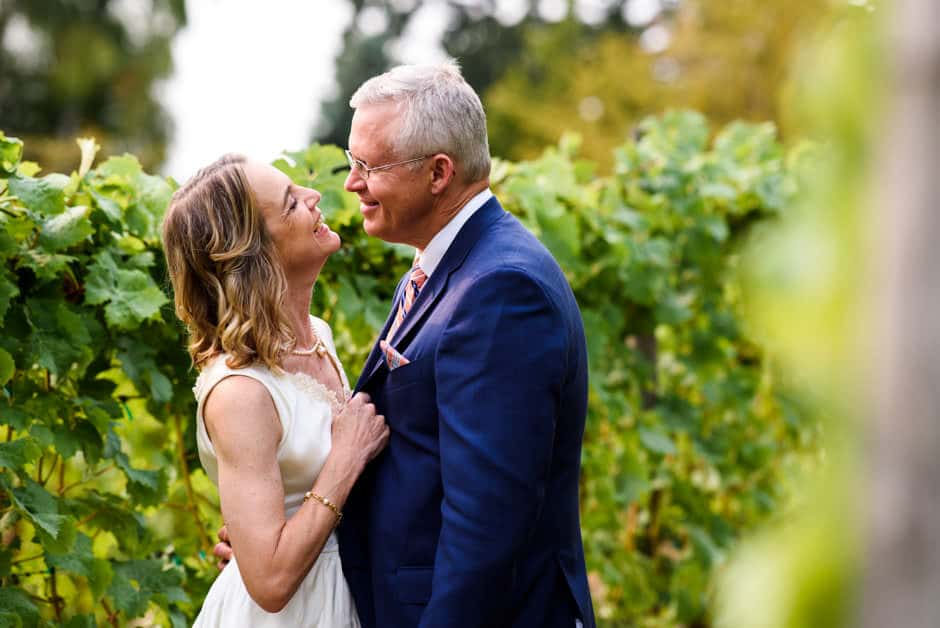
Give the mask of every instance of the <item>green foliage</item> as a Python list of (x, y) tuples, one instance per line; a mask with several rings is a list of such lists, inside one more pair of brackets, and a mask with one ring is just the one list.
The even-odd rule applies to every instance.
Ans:
[[(708, 625), (712, 576), (740, 535), (777, 510), (788, 468), (815, 440), (815, 428), (781, 392), (775, 376), (741, 319), (737, 273), (739, 246), (756, 223), (769, 223), (790, 205), (796, 189), (789, 159), (769, 125), (731, 124), (714, 137), (701, 114), (674, 112), (643, 122), (641, 139), (617, 148), (612, 176), (597, 177), (598, 165), (578, 158), (579, 140), (570, 136), (532, 162), (495, 161), (492, 182), (495, 194), (551, 248), (576, 292), (587, 329), (591, 374), (589, 417), (583, 457), (582, 520), (591, 585), (601, 625)], [(16, 164), (18, 142), (0, 137), (0, 155), (13, 155), (0, 199), (1, 307), (0, 380), (4, 379), (6, 442), (0, 444), (1, 571), (3, 609), (14, 609), (25, 623), (121, 621), (148, 613), (165, 624), (191, 620), (213, 576), (209, 534), (219, 522), (217, 495), (194, 459), (192, 381), (182, 333), (172, 314), (156, 229), (172, 186), (142, 173), (132, 156), (112, 159), (82, 175), (37, 177)], [(342, 191), (344, 157), (337, 147), (315, 145), (274, 162), (295, 181), (321, 190), (325, 218), (344, 240), (315, 287), (313, 311), (330, 321), (346, 371), (354, 379), (388, 311), (393, 290), (414, 252), (365, 236), (355, 197)]]
[[(182, 487), (195, 481), (189, 476), (195, 453), (189, 426), (193, 410), (190, 370), (181, 330), (170, 307), (157, 230), (173, 186), (161, 178), (146, 175), (134, 156), (115, 157), (82, 174), (37, 176), (36, 167), (20, 161), (23, 144), (0, 133), (0, 225), (0, 313), (3, 331), (0, 347), (2, 440), (0, 444), (0, 577), (3, 587), (0, 622), (27, 625), (124, 623), (147, 613), (165, 625), (198, 609), (194, 588), (201, 593), (214, 575), (214, 567), (199, 557), (199, 549), (209, 547), (205, 512), (217, 519), (217, 504), (187, 501)], [(174, 431), (177, 438), (165, 439), (163, 430)], [(170, 520), (160, 511), (175, 512)]]

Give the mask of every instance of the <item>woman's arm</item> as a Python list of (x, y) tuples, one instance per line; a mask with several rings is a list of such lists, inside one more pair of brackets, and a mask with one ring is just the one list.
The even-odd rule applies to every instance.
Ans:
[[(218, 460), (219, 489), (222, 513), (245, 586), (252, 598), (267, 612), (277, 612), (286, 605), (319, 555), (336, 522), (335, 513), (317, 501), (308, 499), (289, 520), (284, 516), (284, 492), (276, 454), (283, 431), (272, 398), (263, 384), (247, 376), (230, 376), (215, 386), (205, 404), (204, 417)], [(387, 433), (383, 418), (377, 415), (366, 397), (356, 396), (334, 420), (334, 440), (331, 452), (311, 490), (327, 498), (342, 508), (352, 486), (366, 464), (384, 445)]]

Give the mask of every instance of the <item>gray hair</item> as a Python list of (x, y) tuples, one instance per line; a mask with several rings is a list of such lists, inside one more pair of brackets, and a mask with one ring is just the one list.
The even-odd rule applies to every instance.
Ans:
[(401, 122), (397, 137), (393, 141), (393, 147), (401, 157), (419, 156), (446, 153), (456, 161), (463, 171), (462, 176), (469, 183), (487, 178), (490, 171), (490, 158), (485, 115), (480, 98), (462, 76), (458, 65), (454, 61), (436, 65), (401, 65), (368, 80), (352, 95), (349, 105), (353, 108), (388, 103), (399, 103)]

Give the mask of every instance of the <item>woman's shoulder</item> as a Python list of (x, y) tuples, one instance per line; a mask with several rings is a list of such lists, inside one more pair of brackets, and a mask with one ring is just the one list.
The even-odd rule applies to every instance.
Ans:
[(202, 367), (194, 385), (193, 391), (197, 399), (202, 398), (211, 390), (223, 380), (232, 376), (243, 375), (255, 380), (268, 381), (276, 380), (275, 376), (269, 368), (261, 363), (254, 363), (242, 366), (233, 367), (229, 365), (230, 355), (226, 353), (220, 353), (207, 361)]

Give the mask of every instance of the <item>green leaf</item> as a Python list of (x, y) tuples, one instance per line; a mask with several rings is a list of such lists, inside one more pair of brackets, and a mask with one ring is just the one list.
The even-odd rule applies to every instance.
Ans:
[(129, 507), (125, 500), (108, 493), (100, 493), (96, 491), (89, 491), (69, 503), (78, 518), (90, 518), (89, 524), (99, 529), (111, 532), (122, 550), (133, 556), (139, 546), (147, 542), (148, 533), (143, 516)]
[(34, 525), (40, 541), (47, 550), (61, 552), (67, 551), (73, 542), (75, 533), (74, 520), (71, 516), (59, 512), (59, 500), (30, 478), (23, 477), (23, 486), (12, 489), (13, 501)]
[(8, 181), (9, 189), (11, 193), (19, 198), (24, 205), (32, 211), (44, 216), (52, 216), (60, 214), (65, 211), (65, 198), (61, 189), (48, 180), (29, 177), (13, 176)]
[(56, 375), (63, 375), (75, 364), (81, 372), (93, 357), (94, 351), (89, 345), (91, 337), (82, 317), (73, 311), (68, 304), (47, 299), (29, 299), (27, 303), (27, 310), (33, 331), (30, 337), (30, 346), (31, 358), (41, 366)]
[(114, 177), (128, 181), (135, 181), (138, 175), (142, 174), (142, 168), (138, 160), (135, 156), (125, 153), (124, 155), (111, 157), (97, 167), (96, 172), (101, 176), (106, 177)]
[(23, 146), (23, 142), (17, 138), (5, 136), (0, 130), (0, 174), (6, 175), (10, 175), (14, 173), (22, 157)]
[(108, 251), (102, 251), (97, 255), (87, 278), (85, 301), (90, 304), (107, 303), (105, 314), (108, 325), (120, 329), (135, 329), (145, 320), (158, 318), (160, 308), (168, 302), (168, 298), (153, 281), (149, 275), (139, 270), (131, 270), (119, 269), (114, 259)]
[(111, 221), (119, 223), (123, 220), (124, 210), (122, 206), (115, 200), (95, 190), (91, 190), (91, 195), (95, 202), (95, 204)]
[(168, 378), (156, 368), (149, 371), (150, 383), (150, 392), (154, 401), (162, 403), (172, 400), (173, 392), (172, 384)]
[(2, 327), (2, 322), (5, 317), (10, 305), (12, 299), (19, 295), (20, 291), (13, 278), (5, 270), (0, 272), (0, 327)]
[(162, 471), (155, 471), (139, 469), (132, 466), (127, 455), (121, 449), (121, 444), (119, 439), (113, 431), (109, 431), (106, 440), (104, 455), (106, 457), (113, 458), (118, 467), (123, 471), (127, 479), (127, 490), (135, 500), (145, 505), (157, 504), (164, 494), (166, 477)]
[(167, 569), (161, 560), (131, 560), (124, 562), (116, 562), (114, 566), (114, 577), (108, 590), (108, 596), (114, 600), (115, 606), (129, 617), (136, 617), (146, 612), (150, 601), (155, 598), (168, 602), (188, 602), (189, 598), (180, 586), (182, 580), (178, 571), (172, 568)]
[(28, 249), (19, 260), (17, 264), (18, 268), (27, 268), (33, 271), (39, 280), (50, 280), (59, 279), (66, 270), (69, 264), (76, 261), (76, 257), (60, 254), (51, 254), (39, 249)]
[(675, 445), (670, 438), (666, 435), (648, 428), (641, 427), (637, 430), (641, 442), (645, 448), (656, 453), (664, 455), (674, 455), (677, 451)]
[(82, 241), (95, 232), (94, 228), (87, 218), (89, 207), (77, 206), (68, 209), (63, 213), (53, 217), (43, 223), (40, 233), (40, 244), (49, 251), (56, 251), (68, 248)]
[(174, 190), (169, 183), (161, 177), (142, 174), (137, 179), (139, 198), (140, 204), (148, 211), (152, 218), (152, 224), (159, 225), (168, 206)]
[(13, 358), (5, 349), (0, 349), (0, 386), (4, 386), (13, 376), (15, 372), (15, 363)]
[(67, 571), (86, 578), (95, 598), (99, 598), (110, 583), (113, 572), (109, 562), (95, 557), (93, 553), (91, 539), (83, 533), (77, 533), (74, 545), (65, 553), (60, 554), (46, 553), (45, 560), (48, 566), (61, 570)]
[(73, 616), (64, 624), (64, 628), (97, 628), (97, 621), (94, 614), (82, 614)]
[[(10, 586), (5, 586), (0, 589), (0, 625), (4, 625), (4, 622), (12, 622), (5, 625), (20, 626), (25, 624), (34, 625), (39, 621), (39, 610), (23, 589)], [(11, 615), (6, 619), (1, 619), (5, 615)]]
[(22, 438), (8, 442), (0, 443), (0, 467), (6, 467), (16, 469), (20, 469), (26, 464), (34, 461), (42, 454), (41, 450), (37, 444), (30, 438)]

